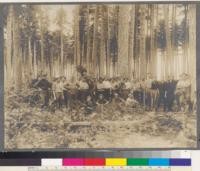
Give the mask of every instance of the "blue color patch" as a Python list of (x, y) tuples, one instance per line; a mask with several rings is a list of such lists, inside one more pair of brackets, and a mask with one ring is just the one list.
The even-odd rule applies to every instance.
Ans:
[(170, 160), (169, 159), (161, 158), (157, 159), (159, 158), (153, 158), (149, 159), (149, 166), (169, 166), (170, 162)]
[(170, 166), (191, 166), (191, 159), (170, 159)]

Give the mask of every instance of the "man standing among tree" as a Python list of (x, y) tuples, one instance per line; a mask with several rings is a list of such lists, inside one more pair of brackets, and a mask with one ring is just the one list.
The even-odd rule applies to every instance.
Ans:
[(150, 91), (151, 91), (152, 87), (153, 80), (151, 75), (149, 72), (147, 75), (147, 79), (145, 81), (145, 89), (144, 94), (145, 98), (144, 96), (146, 103), (146, 104), (150, 110), (151, 107), (151, 103), (152, 99)]
[(82, 102), (86, 102), (86, 98), (89, 93), (88, 92), (89, 86), (85, 79), (81, 77), (79, 80), (79, 84), (78, 82), (79, 88), (79, 93), (80, 99)]
[(62, 77), (60, 77), (57, 79), (56, 88), (56, 98), (59, 110), (60, 109), (61, 109), (63, 101), (63, 88), (64, 90), (63, 85)]
[(160, 81), (158, 81), (156, 87), (158, 88), (159, 92), (158, 100), (156, 108), (156, 112), (158, 110), (162, 103), (164, 107), (164, 111), (166, 111), (167, 107), (166, 94), (166, 82), (163, 80)]
[(173, 103), (175, 99), (175, 94), (176, 86), (178, 81), (176, 81), (172, 78), (174, 77), (169, 77), (169, 78), (166, 84), (166, 88), (167, 94), (166, 93), (167, 108), (168, 111), (172, 111)]
[(105, 97), (108, 101), (111, 101), (111, 95), (112, 91), (111, 93), (112, 87), (111, 83), (109, 79), (110, 78), (105, 78), (103, 82), (104, 87)]
[(38, 77), (38, 81), (34, 84), (34, 87), (37, 87), (41, 89), (42, 91), (41, 96), (42, 94), (42, 98), (44, 102), (43, 103), (42, 108), (45, 107), (47, 107), (49, 105), (50, 93), (51, 92), (49, 92), (52, 87), (52, 84), (47, 80), (47, 76), (48, 75), (44, 74)]

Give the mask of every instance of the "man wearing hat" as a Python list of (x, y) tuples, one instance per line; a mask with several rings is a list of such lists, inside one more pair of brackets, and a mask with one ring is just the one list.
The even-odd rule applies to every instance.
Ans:
[(34, 87), (39, 87), (42, 91), (42, 93), (41, 93), (43, 101), (44, 101), (42, 107), (44, 107), (48, 106), (49, 102), (50, 94), (49, 90), (52, 88), (52, 84), (47, 80), (47, 75), (45, 74), (41, 74), (43, 75), (39, 76), (38, 80), (34, 85)]

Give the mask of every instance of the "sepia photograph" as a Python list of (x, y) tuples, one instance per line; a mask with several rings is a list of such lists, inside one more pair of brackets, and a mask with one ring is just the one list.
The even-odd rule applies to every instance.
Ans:
[(164, 3), (160, 4), (148, 3), (104, 3), (58, 4), (4, 4), (3, 9), (4, 40), (3, 44), (4, 50), (4, 145), (7, 150), (38, 149), (74, 149), (93, 148), (97, 149), (112, 148), (197, 148), (196, 64), (196, 5), (191, 3)]

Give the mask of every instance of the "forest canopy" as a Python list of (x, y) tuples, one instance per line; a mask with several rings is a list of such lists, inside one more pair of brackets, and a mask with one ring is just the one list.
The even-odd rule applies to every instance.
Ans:
[(39, 74), (43, 73), (47, 74), (49, 79), (60, 76), (65, 76), (68, 80), (73, 81), (77, 79), (78, 75), (76, 69), (77, 66), (83, 66), (89, 74), (95, 77), (110, 77), (121, 76), (140, 80), (146, 78), (148, 73), (151, 73), (155, 80), (165, 80), (168, 76), (172, 76), (177, 79), (183, 73), (188, 73), (194, 81), (196, 77), (196, 9), (195, 5), (181, 4), (111, 4), (104, 4), (60, 5), (37, 5), (25, 4), (11, 5), (4, 5), (4, 59), (5, 83), (8, 85), (15, 85), (16, 88), (20, 88), (23, 84), (27, 84), (32, 79), (37, 78)]

